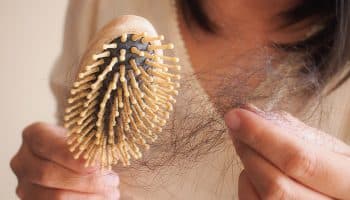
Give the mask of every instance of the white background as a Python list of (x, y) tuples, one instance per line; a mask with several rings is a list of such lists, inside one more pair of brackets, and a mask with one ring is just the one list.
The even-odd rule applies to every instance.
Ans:
[(68, 0), (56, 0), (52, 1), (42, 0), (0, 0), (0, 92), (0, 122), (1, 126), (0, 137), (0, 199), (12, 200), (16, 198), (15, 194), (16, 178), (10, 170), (9, 164), (9, 160), (18, 149), (21, 142), (21, 131), (28, 124), (34, 121), (41, 121), (54, 122), (55, 105), (55, 101), (50, 90), (49, 82), (50, 72), (62, 49), (63, 30), (66, 11), (68, 4)]

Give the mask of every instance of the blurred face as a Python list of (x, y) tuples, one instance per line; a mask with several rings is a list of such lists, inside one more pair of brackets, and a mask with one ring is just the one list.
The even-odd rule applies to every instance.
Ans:
[[(193, 66), (198, 78), (204, 88), (216, 105), (228, 103), (232, 104), (232, 100), (233, 96), (227, 98), (227, 102), (222, 102), (221, 94), (233, 92), (233, 88), (236, 95), (246, 96), (264, 80), (267, 74), (254, 72), (264, 72), (267, 66), (274, 62), (272, 58), (278, 58), (283, 57), (284, 53), (272, 47), (275, 44), (283, 44), (292, 43), (303, 40), (310, 31), (312, 20), (304, 20), (292, 25), (287, 25), (287, 18), (281, 14), (289, 11), (297, 6), (299, 2), (295, 0), (222, 0), (218, 1), (206, 0), (199, 0), (197, 1), (190, 1), (183, 3), (178, 2), (178, 9), (180, 28)], [(196, 2), (193, 5), (187, 2)]]

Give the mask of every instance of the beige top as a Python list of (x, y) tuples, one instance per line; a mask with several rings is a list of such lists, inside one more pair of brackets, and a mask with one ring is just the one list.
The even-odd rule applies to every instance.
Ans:
[[(121, 15), (132, 14), (142, 16), (148, 19), (155, 27), (158, 33), (164, 34), (168, 40), (176, 44), (175, 54), (180, 57), (184, 69), (182, 73), (189, 75), (192, 71), (180, 34), (176, 19), (176, 14), (174, 4), (172, 0), (164, 0), (160, 1), (152, 0), (80, 0), (76, 0), (69, 3), (66, 19), (63, 53), (59, 59), (58, 63), (53, 71), (51, 79), (54, 92), (59, 104), (58, 113), (58, 119), (62, 118), (63, 103), (65, 100), (65, 95), (73, 81), (78, 68), (79, 59), (83, 54), (90, 40), (98, 30), (114, 18)], [(237, 178), (241, 169), (239, 164), (234, 164), (236, 159), (229, 140), (227, 140), (228, 149), (224, 152), (219, 152), (208, 155), (193, 167), (189, 169), (175, 169), (171, 167), (159, 173), (152, 173), (140, 172), (132, 175), (137, 178), (130, 178), (127, 171), (121, 173), (121, 177), (122, 181), (121, 188), (122, 199), (231, 199), (236, 199), (237, 183)], [(345, 90), (350, 87), (349, 82), (334, 94), (327, 105), (335, 105), (332, 111), (337, 120), (330, 126), (322, 122), (323, 128), (329, 132), (338, 133), (337, 136), (345, 138), (345, 131), (350, 129), (344, 125), (344, 115), (346, 122), (350, 120), (348, 111), (350, 106), (345, 104), (350, 97), (350, 93), (344, 94), (341, 90)], [(204, 102), (206, 113), (216, 115), (211, 104), (207, 101), (207, 97), (196, 81), (192, 79), (191, 86), (191, 91), (183, 91), (182, 96), (194, 96)], [(178, 103), (179, 109), (174, 114), (179, 117), (184, 115), (184, 110), (181, 106), (186, 105), (186, 102), (181, 102), (181, 97)], [(127, 185), (123, 180), (127, 180)], [(187, 106), (186, 109), (192, 109)], [(346, 137), (350, 140), (350, 136)], [(138, 186), (130, 186), (135, 184)]]

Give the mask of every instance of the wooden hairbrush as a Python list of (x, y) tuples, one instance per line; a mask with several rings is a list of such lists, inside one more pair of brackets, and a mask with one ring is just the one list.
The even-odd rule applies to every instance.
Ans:
[(104, 168), (110, 168), (119, 162), (125, 166), (130, 164), (131, 158), (138, 159), (142, 157), (141, 149), (149, 149), (149, 145), (156, 140), (167, 120), (175, 102), (175, 97), (178, 93), (180, 75), (179, 74), (180, 66), (175, 64), (180, 60), (176, 57), (164, 56), (162, 50), (174, 48), (174, 44), (161, 44), (164, 36), (158, 36), (152, 25), (143, 18), (135, 16), (124, 16), (111, 22), (99, 32), (90, 45), (80, 64), (80, 70), (71, 90), (64, 118), (64, 125), (68, 130), (68, 136), (67, 143), (76, 160), (81, 156), (86, 160), (85, 167), (97, 164)]

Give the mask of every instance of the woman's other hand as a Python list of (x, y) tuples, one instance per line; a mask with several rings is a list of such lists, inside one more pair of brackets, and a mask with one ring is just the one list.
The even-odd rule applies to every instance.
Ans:
[(331, 199), (350, 199), (350, 147), (344, 143), (318, 130), (308, 126), (286, 113), (266, 113), (257, 109), (252, 106), (248, 106), (248, 109), (235, 109), (226, 114), (225, 119), (227, 126), (229, 127), (235, 148), (244, 166), (244, 169), (239, 178), (239, 195), (240, 199), (248, 200), (263, 199), (308, 199), (316, 200)]
[(112, 199), (114, 200), (119, 198), (119, 192), (118, 188), (119, 182), (119, 178), (117, 174), (111, 171), (102, 171), (97, 168), (92, 167), (88, 168), (84, 168), (84, 160), (75, 160), (72, 155), (68, 150), (65, 138), (65, 129), (55, 126), (42, 123), (36, 123), (27, 127), (23, 132), (23, 142), (18, 152), (13, 158), (10, 163), (11, 167), (18, 179), (18, 184), (16, 192), (20, 199), (31, 200), (36, 200), (79, 199), (98, 199), (105, 200)]

